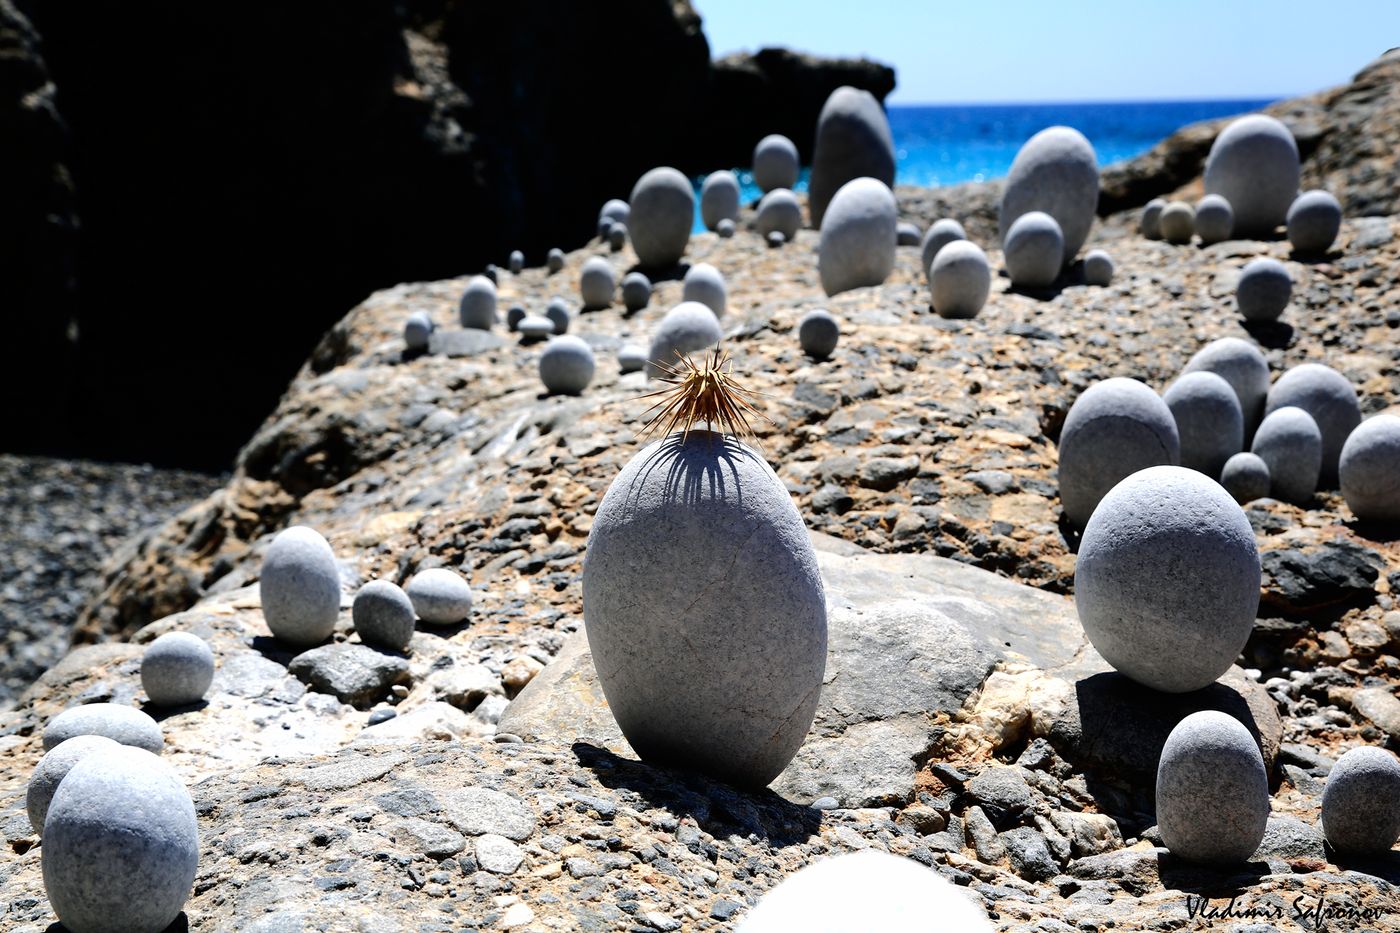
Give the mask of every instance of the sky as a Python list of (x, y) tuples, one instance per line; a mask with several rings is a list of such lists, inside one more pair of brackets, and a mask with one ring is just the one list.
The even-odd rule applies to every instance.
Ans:
[(889, 104), (1283, 98), (1346, 83), (1356, 71), (1400, 41), (1400, 0), (1116, 0), (959, 0), (691, 0), (702, 17), (713, 56), (775, 45), (831, 56), (867, 56), (895, 67), (898, 83)]

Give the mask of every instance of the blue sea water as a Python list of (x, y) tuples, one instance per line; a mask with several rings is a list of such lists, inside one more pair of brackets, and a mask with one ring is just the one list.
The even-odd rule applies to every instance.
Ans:
[[(1005, 177), (1020, 146), (1037, 131), (1053, 125), (1069, 125), (1079, 130), (1094, 144), (1100, 167), (1139, 155), (1182, 126), (1212, 118), (1249, 112), (1274, 102), (1270, 100), (1213, 100), (1198, 101), (908, 106), (890, 106), (887, 111), (896, 150), (897, 162), (896, 183), (930, 187)], [(745, 204), (761, 196), (747, 167), (736, 167)], [(808, 171), (804, 168), (796, 190), (806, 191)], [(697, 194), (704, 176), (695, 179)], [(697, 207), (696, 230), (702, 230)]]

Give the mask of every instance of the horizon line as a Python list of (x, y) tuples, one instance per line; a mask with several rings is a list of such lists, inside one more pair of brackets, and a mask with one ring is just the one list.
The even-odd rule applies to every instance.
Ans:
[(1094, 98), (1072, 99), (954, 101), (926, 101), (916, 102), (904, 101), (884, 102), (885, 109), (901, 107), (995, 107), (1022, 106), (1113, 105), (1174, 103), (1178, 104), (1248, 102), (1266, 102), (1271, 103), (1303, 96), (1299, 94), (1282, 94), (1284, 95), (1193, 97), (1185, 98), (1163, 97), (1159, 98), (1153, 97), (1114, 99)]

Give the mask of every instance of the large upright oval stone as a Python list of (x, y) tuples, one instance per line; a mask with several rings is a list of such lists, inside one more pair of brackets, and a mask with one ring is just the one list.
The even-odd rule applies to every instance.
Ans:
[(897, 243), (897, 208), (894, 196), (886, 184), (874, 178), (862, 177), (845, 183), (832, 200), (820, 233), (818, 264), (822, 287), (829, 296), (851, 289), (882, 284), (893, 269)]
[(1290, 131), (1278, 119), (1262, 114), (1251, 114), (1233, 121), (1214, 141), (1206, 163), (1203, 182), (1206, 193), (1222, 195), (1229, 203), (1234, 214), (1233, 237), (1267, 236), (1283, 223), (1297, 194), (1300, 177), (1300, 160), (1297, 145)]
[(628, 226), (633, 248), (642, 267), (659, 268), (672, 266), (680, 260), (689, 241), (695, 210), (695, 196), (689, 181), (680, 171), (669, 167), (658, 167), (647, 172), (637, 182), (631, 194)]
[(829, 205), (838, 190), (849, 181), (862, 177), (872, 177), (890, 187), (894, 185), (895, 171), (894, 144), (887, 117), (878, 100), (868, 91), (845, 86), (836, 89), (828, 98), (819, 116), (808, 192), (812, 226), (820, 228)]
[(1059, 224), (1064, 241), (1064, 263), (1070, 262), (1086, 241), (1096, 212), (1099, 190), (1098, 168), (1094, 149), (1087, 139), (1074, 128), (1055, 125), (1035, 134), (1020, 149), (1009, 172), (999, 211), (999, 236), (1004, 239), (1017, 218), (1029, 212), (1040, 211), (1050, 215)]

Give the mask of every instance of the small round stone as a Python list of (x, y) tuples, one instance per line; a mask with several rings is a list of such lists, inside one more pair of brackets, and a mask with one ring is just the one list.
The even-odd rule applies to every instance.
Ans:
[(1287, 306), (1291, 297), (1292, 280), (1285, 266), (1277, 260), (1270, 258), (1258, 258), (1248, 263), (1240, 274), (1236, 291), (1237, 305), (1242, 316), (1249, 321), (1276, 321)]
[(617, 355), (620, 371), (625, 374), (642, 370), (645, 366), (647, 361), (647, 349), (637, 344), (626, 344), (619, 348)]
[(939, 250), (932, 263), (929, 275), (932, 307), (940, 317), (951, 319), (968, 319), (976, 317), (985, 304), (991, 288), (991, 266), (981, 247), (967, 240), (955, 240)]
[(633, 246), (641, 266), (651, 268), (667, 268), (676, 264), (682, 257), (689, 240), (695, 213), (694, 191), (688, 178), (675, 168), (659, 167), (646, 172), (634, 186), (630, 200), (630, 215), (625, 222), (630, 231)]
[(1310, 190), (1298, 196), (1292, 203), (1286, 215), (1286, 225), (1288, 238), (1298, 253), (1308, 255), (1323, 255), (1330, 249), (1340, 230), (1342, 219), (1342, 207), (1333, 195), (1323, 190)]
[(1256, 345), (1240, 338), (1228, 337), (1213, 341), (1194, 354), (1183, 369), (1183, 373), (1198, 371), (1214, 372), (1232, 386), (1239, 400), (1245, 423), (1245, 441), (1251, 440), (1263, 415), (1263, 409), (1270, 385), (1270, 376), (1268, 364), (1262, 353)]
[(1084, 260), (1083, 273), (1085, 283), (1089, 285), (1103, 287), (1111, 284), (1115, 269), (1112, 259), (1108, 253), (1101, 249), (1094, 249), (1087, 253)]
[(595, 371), (595, 361), (591, 347), (579, 337), (569, 335), (556, 337), (548, 343), (540, 357), (538, 366), (541, 380), (550, 394), (581, 394), (591, 381)]
[(212, 682), (215, 671), (215, 660), (212, 650), (205, 640), (189, 632), (169, 632), (158, 637), (144, 650), (140, 672), (143, 689), (153, 704), (160, 706), (177, 706), (196, 703), (203, 699)]
[(1179, 244), (1189, 243), (1195, 231), (1195, 215), (1191, 205), (1180, 201), (1171, 201), (1163, 208), (1159, 220), (1159, 228), (1163, 239), (1170, 243)]
[(546, 316), (528, 314), (519, 321), (516, 328), (524, 341), (535, 341), (543, 339), (554, 334), (555, 330), (555, 322)]
[(387, 580), (371, 580), (359, 589), (352, 603), (352, 616), (354, 628), (364, 644), (393, 651), (401, 651), (408, 646), (415, 629), (415, 609), (407, 594), (397, 585)]
[(930, 276), (932, 263), (943, 246), (957, 240), (966, 240), (965, 230), (957, 221), (947, 218), (937, 220), (925, 233), (921, 243), (921, 267), (926, 277)]
[(29, 782), (26, 793), (26, 809), (31, 826), (36, 833), (42, 835), (46, 816), (53, 796), (63, 779), (77, 762), (95, 752), (117, 748), (120, 744), (105, 736), (99, 735), (79, 735), (62, 742), (46, 753), (37, 764)]
[(424, 311), (416, 311), (409, 315), (405, 322), (403, 335), (406, 347), (412, 351), (422, 351), (427, 349), (434, 327), (431, 317)]
[(1266, 463), (1271, 480), (1271, 492), (1274, 498), (1298, 504), (1308, 503), (1317, 489), (1323, 449), (1322, 435), (1314, 418), (1301, 408), (1286, 405), (1269, 413), (1261, 424), (1252, 442), (1251, 451)]
[(1163, 842), (1173, 854), (1193, 862), (1212, 864), (1233, 864), (1247, 861), (1254, 854), (1265, 834), (1270, 810), (1268, 778), (1258, 743), (1240, 720), (1214, 709), (1189, 714), (1170, 732), (1159, 759), (1156, 783), (1156, 813)]
[(188, 792), (170, 767), (151, 753), (130, 747), (99, 751), (75, 763), (55, 792), (46, 817), (41, 864), (45, 888), (51, 906), (64, 926), (73, 933), (163, 930), (177, 918), (191, 892), (199, 861), (199, 838), (195, 810)]
[(795, 237), (802, 225), (802, 212), (800, 204), (794, 193), (784, 187), (767, 192), (761, 199), (757, 208), (754, 224), (755, 228), (760, 235), (766, 236), (775, 231), (781, 232), (789, 240)]
[(910, 246), (919, 245), (921, 241), (921, 232), (918, 226), (911, 222), (906, 221), (898, 223), (896, 229), (897, 245), (902, 246)]
[(696, 263), (690, 267), (684, 277), (682, 287), (682, 301), (696, 301), (708, 306), (718, 319), (723, 319), (727, 306), (727, 288), (723, 275), (710, 263)]
[(1341, 450), (1347, 438), (1361, 421), (1359, 401), (1355, 390), (1348, 379), (1333, 369), (1322, 364), (1306, 363), (1295, 367), (1284, 373), (1269, 391), (1265, 404), (1266, 413), (1288, 406), (1296, 406), (1308, 412), (1313, 418), (1322, 434), (1322, 460), (1319, 482), (1321, 488), (1335, 488), (1338, 481), (1338, 466)]
[(830, 357), (838, 342), (840, 329), (837, 319), (824, 309), (815, 309), (804, 314), (798, 324), (799, 343), (806, 354), (816, 360), (824, 360)]
[(496, 322), (497, 290), (493, 280), (485, 276), (475, 276), (469, 282), (460, 301), (459, 310), (459, 319), (462, 327), (466, 328), (490, 330)]
[(524, 255), (522, 251), (518, 250), (513, 250), (509, 256), (508, 264), (510, 271), (514, 274), (518, 274), (522, 271), (524, 264)]
[(405, 590), (419, 619), (429, 624), (454, 624), (465, 620), (471, 613), (473, 599), (470, 585), (461, 575), (447, 568), (434, 568), (419, 572), (408, 583)]
[(868, 177), (858, 177), (842, 185), (826, 206), (820, 226), (818, 269), (821, 284), (828, 297), (853, 289), (882, 284), (893, 269), (896, 247), (897, 205), (893, 194), (883, 181)]
[(517, 304), (510, 307), (507, 312), (506, 321), (509, 330), (513, 332), (518, 331), (520, 323), (527, 315), (524, 307)]
[(1143, 207), (1139, 222), (1139, 231), (1145, 238), (1154, 240), (1161, 239), (1160, 220), (1161, 214), (1167, 203), (1165, 199), (1159, 198), (1153, 198)]
[(605, 258), (594, 256), (585, 262), (580, 273), (580, 294), (585, 309), (598, 309), (606, 307), (611, 304), (616, 288), (616, 277), (612, 266)]
[(1210, 372), (1199, 371), (1184, 374), (1163, 393), (1163, 400), (1171, 411), (1177, 426), (1180, 443), (1181, 465), (1202, 472), (1214, 480), (1219, 477), (1226, 461), (1243, 448), (1244, 424), (1238, 399), (1233, 389), (1222, 377)]
[(787, 238), (782, 231), (775, 230), (768, 233), (765, 238), (766, 243), (769, 248), (779, 248), (785, 245)]
[(648, 277), (643, 273), (635, 271), (627, 274), (623, 279), (621, 292), (624, 305), (628, 313), (634, 313), (646, 307), (649, 302), (652, 292), (652, 286)]
[(553, 324), (553, 333), (557, 335), (564, 335), (569, 329), (572, 318), (568, 304), (564, 299), (555, 296), (547, 305), (545, 315)]
[(798, 181), (800, 166), (798, 150), (791, 140), (781, 134), (771, 134), (760, 140), (754, 148), (752, 170), (754, 183), (765, 193), (780, 188), (791, 189)]
[(292, 645), (307, 646), (321, 643), (332, 635), (340, 606), (340, 582), (334, 554), (326, 538), (307, 526), (293, 526), (279, 533), (269, 545), (262, 563), (259, 585), (263, 613), (270, 631), (276, 638)]
[(721, 220), (727, 219), (732, 221), (738, 217), (740, 198), (740, 188), (738, 180), (732, 171), (720, 170), (707, 175), (702, 185), (700, 197), (700, 208), (702, 221), (708, 230), (715, 230)]
[(1228, 240), (1232, 236), (1234, 222), (1233, 211), (1228, 201), (1220, 194), (1208, 194), (1199, 200), (1195, 207), (1195, 228), (1203, 244), (1208, 245)]
[(1349, 855), (1385, 855), (1400, 838), (1400, 763), (1390, 751), (1376, 747), (1357, 747), (1343, 754), (1329, 772), (1322, 796), (1321, 815), (1323, 833), (1332, 849)]
[(547, 271), (552, 274), (562, 270), (565, 264), (566, 259), (565, 254), (562, 249), (556, 247), (550, 249), (547, 255)]
[(730, 238), (734, 235), (736, 228), (735, 221), (727, 218), (719, 221), (715, 228), (716, 234), (721, 238), (726, 239)]
[(1222, 469), (1220, 477), (1221, 485), (1238, 503), (1243, 504), (1269, 496), (1271, 489), (1271, 479), (1268, 467), (1264, 460), (1252, 452), (1240, 452), (1230, 457)]
[(673, 367), (679, 363), (678, 354), (687, 355), (717, 344), (722, 339), (722, 331), (714, 314), (707, 306), (696, 302), (682, 302), (667, 312), (655, 328), (648, 352), (647, 374), (651, 379), (663, 375), (660, 365)]
[(1392, 414), (1380, 414), (1367, 419), (1353, 430), (1344, 444), (1339, 461), (1339, 476), (1341, 492), (1357, 520), (1382, 524), (1400, 524), (1400, 418)]
[(610, 249), (614, 252), (618, 252), (626, 245), (628, 234), (628, 228), (626, 224), (620, 223), (614, 223), (608, 233), (607, 238)]
[(110, 703), (94, 703), (69, 708), (49, 721), (43, 732), (43, 746), (47, 751), (78, 735), (100, 735), (119, 743), (158, 753), (163, 749), (164, 742), (160, 727), (149, 715), (133, 707)]
[(605, 220), (613, 222), (628, 223), (630, 216), (630, 207), (626, 201), (614, 198), (606, 201), (600, 210), (598, 219), (600, 223)]
[(1053, 284), (1059, 274), (1064, 254), (1063, 238), (1058, 223), (1048, 214), (1037, 210), (1020, 215), (1011, 225), (1005, 239), (1003, 253), (1008, 275), (1016, 287), (1041, 288)]

